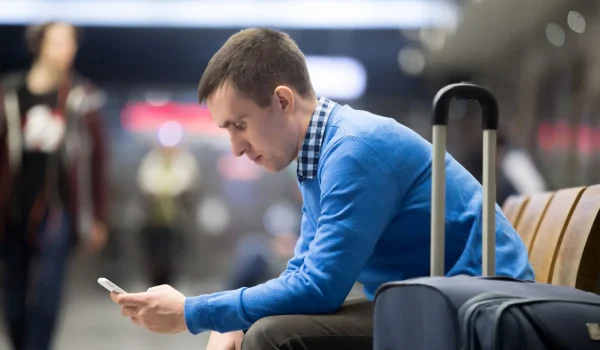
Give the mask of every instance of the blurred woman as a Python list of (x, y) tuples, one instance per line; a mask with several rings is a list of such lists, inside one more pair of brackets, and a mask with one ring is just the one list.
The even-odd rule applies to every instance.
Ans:
[[(34, 57), (33, 65), (25, 72), (8, 75), (0, 85), (0, 240), (3, 250), (5, 282), (4, 297), (5, 314), (13, 347), (17, 350), (45, 350), (50, 348), (60, 308), (69, 255), (75, 242), (81, 242), (90, 252), (97, 252), (105, 245), (107, 238), (105, 210), (106, 182), (104, 139), (97, 111), (102, 103), (101, 95), (87, 80), (75, 73), (72, 66), (77, 50), (77, 29), (68, 23), (53, 22), (29, 28), (27, 32), (27, 42)], [(35, 279), (31, 281), (34, 260), (39, 263)]]

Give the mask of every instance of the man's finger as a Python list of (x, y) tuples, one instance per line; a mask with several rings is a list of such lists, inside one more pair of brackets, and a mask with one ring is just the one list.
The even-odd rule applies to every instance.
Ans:
[(146, 305), (148, 297), (146, 293), (128, 293), (124, 294), (119, 294), (113, 298), (118, 305), (125, 306), (136, 306), (138, 307)]
[(160, 286), (155, 286), (148, 289), (147, 291), (150, 292), (154, 292), (162, 289), (168, 286), (166, 285), (158, 285)]
[(114, 302), (118, 304), (118, 295), (120, 294), (113, 292), (111, 292), (110, 295), (110, 297), (113, 301)]
[(126, 317), (134, 317), (138, 316), (139, 310), (139, 308), (135, 306), (123, 306), (122, 309), (122, 315)]

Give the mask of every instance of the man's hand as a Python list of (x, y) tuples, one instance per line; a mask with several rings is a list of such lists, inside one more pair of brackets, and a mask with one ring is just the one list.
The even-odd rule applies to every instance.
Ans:
[(100, 252), (105, 246), (108, 240), (108, 231), (103, 223), (96, 221), (92, 225), (90, 234), (87, 241), (85, 242), (86, 244), (85, 248), (88, 253), (92, 254), (96, 254)]
[(184, 313), (184, 306), (186, 297), (181, 293), (170, 286), (166, 285), (149, 288), (147, 293), (133, 293), (121, 294), (111, 293), (111, 299), (116, 303), (122, 306), (122, 315), (130, 318), (133, 323), (142, 326), (151, 331), (156, 333), (171, 334), (181, 333), (187, 330)]
[(210, 336), (207, 346), (206, 350), (241, 350), (242, 341), (244, 336), (243, 331), (237, 331), (225, 333), (221, 333), (213, 331)]

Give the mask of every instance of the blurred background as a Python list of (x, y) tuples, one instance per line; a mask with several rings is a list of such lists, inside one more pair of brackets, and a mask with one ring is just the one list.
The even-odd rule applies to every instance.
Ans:
[[(294, 163), (283, 173), (269, 174), (246, 159), (231, 156), (228, 135), (213, 124), (209, 111), (197, 103), (196, 86), (210, 58), (233, 32), (251, 26), (273, 27), (288, 32), (305, 53), (316, 92), (338, 102), (396, 119), (430, 140), (430, 110), (433, 97), (440, 88), (454, 82), (469, 81), (486, 86), (496, 95), (500, 106), (499, 204), (509, 195), (600, 183), (600, 24), (600, 2), (588, 0), (345, 0), (145, 1), (123, 0), (0, 0), (0, 76), (29, 69), (33, 61), (25, 40), (25, 27), (51, 20), (69, 21), (81, 30), (74, 68), (101, 90), (103, 103), (99, 113), (108, 146), (108, 244), (97, 254), (75, 253), (69, 263), (54, 349), (204, 349), (207, 335), (156, 336), (140, 330), (121, 317), (118, 308), (110, 302), (107, 292), (95, 282), (99, 276), (106, 277), (128, 291), (143, 291), (157, 282), (166, 281), (188, 296), (259, 282), (283, 268), (299, 232), (301, 200), (297, 188)], [(477, 177), (481, 178), (481, 124), (478, 106), (454, 101), (448, 136), (448, 151)], [(0, 327), (0, 349), (10, 349), (6, 326)]]

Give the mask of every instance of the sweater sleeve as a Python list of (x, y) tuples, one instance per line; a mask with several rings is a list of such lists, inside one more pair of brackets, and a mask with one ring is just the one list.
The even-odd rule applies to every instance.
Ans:
[[(302, 237), (311, 241), (298, 243), (296, 254), (282, 275), (263, 284), (253, 287), (187, 298), (185, 305), (185, 316), (189, 331), (194, 334), (213, 329), (221, 333), (248, 328), (261, 318), (273, 315), (290, 314), (321, 314), (334, 312), (341, 306), (375, 247), (381, 234), (392, 219), (393, 213), (400, 199), (398, 181), (392, 171), (374, 151), (358, 140), (350, 137), (343, 137), (321, 155), (319, 176), (321, 196), (321, 215), (318, 219), (315, 233), (305, 232), (311, 228), (304, 209), (302, 229)], [(308, 249), (304, 254), (298, 247), (308, 244)]]
[(304, 238), (309, 232), (311, 236), (315, 233), (316, 229), (311, 223), (307, 215), (307, 211), (304, 203), (302, 207), (302, 212), (301, 231), (303, 234), (299, 238), (296, 244), (294, 251), (294, 256), (290, 260), (287, 265), (286, 270), (282, 273), (280, 277), (283, 277), (291, 273), (298, 271), (300, 267), (301, 267), (308, 249), (306, 247)]

